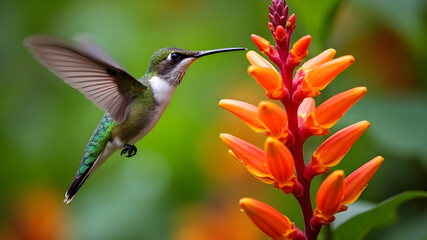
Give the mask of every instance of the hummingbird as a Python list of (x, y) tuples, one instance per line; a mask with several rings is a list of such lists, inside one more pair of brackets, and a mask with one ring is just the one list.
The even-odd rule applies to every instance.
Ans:
[(201, 57), (222, 52), (245, 50), (245, 48), (226, 48), (204, 51), (192, 51), (179, 48), (169, 47), (160, 49), (152, 55), (147, 72), (139, 79), (135, 78), (91, 41), (87, 38), (81, 39), (75, 44), (70, 44), (58, 38), (47, 36), (33, 36), (26, 39), (24, 43), (36, 59), (72, 87), (78, 90), (95, 105), (106, 112), (93, 132), (86, 147), (80, 164), (73, 180), (65, 195), (64, 203), (69, 204), (84, 183), (112, 154), (118, 150), (128, 158), (134, 156), (137, 152), (136, 143), (149, 133), (159, 120), (169, 103), (173, 94), (191, 63)]

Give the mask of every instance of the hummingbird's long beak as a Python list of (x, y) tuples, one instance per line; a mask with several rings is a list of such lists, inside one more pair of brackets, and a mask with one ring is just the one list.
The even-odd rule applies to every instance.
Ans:
[(210, 50), (205, 51), (201, 51), (191, 57), (198, 58), (199, 58), (207, 55), (219, 53), (223, 52), (236, 51), (246, 50), (248, 49), (244, 48), (238, 47), (240, 48), (226, 48)]

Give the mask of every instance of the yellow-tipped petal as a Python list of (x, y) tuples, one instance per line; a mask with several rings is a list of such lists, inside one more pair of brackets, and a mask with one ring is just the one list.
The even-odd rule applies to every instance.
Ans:
[(251, 198), (242, 198), (239, 202), (243, 210), (248, 216), (255, 225), (268, 236), (275, 240), (280, 240), (293, 239), (294, 235), (296, 235), (296, 231), (292, 222), (285, 216), (272, 207), (264, 203)]
[(357, 87), (336, 95), (330, 98), (323, 103), (314, 110), (311, 115), (306, 118), (304, 122), (304, 127), (309, 130), (312, 134), (319, 135), (329, 134), (329, 129), (340, 119), (351, 106), (364, 96), (367, 91), (366, 87)]
[(308, 52), (308, 48), (310, 44), (311, 40), (311, 36), (310, 35), (306, 35), (295, 42), (290, 52), (291, 52), (292, 60), (295, 65), (297, 65), (307, 56)]
[(318, 55), (305, 62), (301, 67), (300, 69), (307, 69), (312, 68), (329, 61), (333, 59), (336, 53), (336, 50), (334, 49), (327, 49)]
[(264, 155), (264, 151), (253, 145), (241, 139), (229, 134), (221, 133), (220, 138), (230, 149), (233, 156), (247, 168), (250, 173), (262, 181), (270, 184), (274, 182), (274, 180), (266, 165), (266, 163)]
[(288, 119), (285, 110), (276, 104), (272, 102), (268, 101), (262, 101), (258, 106), (258, 112), (259, 118), (264, 125), (267, 129), (267, 134), (274, 137), (278, 139), (286, 139), (287, 133), (287, 121)]
[(281, 42), (285, 40), (287, 36), (286, 31), (283, 26), (279, 25), (280, 26), (277, 26), (274, 34), (275, 38), (278, 42)]
[(345, 155), (350, 149), (355, 142), (366, 130), (371, 124), (367, 121), (361, 121), (345, 128), (341, 130), (334, 134), (321, 144), (321, 145), (314, 153), (312, 157), (311, 163), (311, 167), (318, 173), (324, 173), (326, 169), (337, 165)]
[(322, 90), (340, 73), (352, 64), (355, 60), (353, 56), (347, 55), (349, 56), (344, 56), (334, 59), (322, 64), (311, 71), (308, 72), (303, 84), (302, 88), (314, 88), (318, 90)]
[(261, 52), (265, 53), (263, 54), (268, 54), (270, 51), (270, 46), (271, 46), (270, 42), (262, 37), (255, 34), (252, 34), (251, 36), (252, 40)]
[(265, 143), (265, 158), (269, 171), (276, 181), (277, 187), (281, 189), (286, 193), (291, 193), (295, 184), (296, 180), (294, 170), (295, 166), (293, 157), (291, 153), (287, 147), (281, 142), (272, 137), (268, 137)]
[(335, 219), (334, 214), (338, 211), (341, 201), (343, 197), (344, 189), (344, 171), (338, 170), (332, 173), (324, 180), (319, 189), (317, 193), (316, 200), (316, 209), (314, 215), (315, 220), (320, 224), (327, 225)]
[(246, 56), (249, 61), (252, 65), (255, 65), (260, 67), (267, 68), (273, 70), (278, 74), (279, 74), (276, 69), (271, 63), (256, 52), (251, 50), (247, 52)]
[(258, 116), (258, 108), (255, 106), (251, 104), (236, 100), (227, 99), (223, 99), (219, 102), (219, 106), (231, 112), (255, 131), (260, 132), (264, 132), (265, 128), (261, 122)]
[(360, 195), (365, 188), (367, 184), (373, 176), (384, 161), (384, 157), (378, 156), (365, 164), (351, 174), (345, 178), (344, 183), (345, 188), (344, 195), (341, 205), (347, 205), (353, 203)]
[(280, 99), (286, 94), (285, 90), (283, 86), (282, 80), (279, 74), (275, 71), (268, 68), (266, 68), (260, 67), (256, 65), (252, 65), (248, 67), (248, 72), (251, 76), (255, 78), (258, 83), (266, 90), (267, 96), (271, 98), (276, 100)]
[(313, 98), (309, 97), (310, 98), (305, 98), (300, 105), (298, 109), (298, 114), (299, 118), (304, 119), (308, 116), (314, 111), (315, 107), (315, 101)]

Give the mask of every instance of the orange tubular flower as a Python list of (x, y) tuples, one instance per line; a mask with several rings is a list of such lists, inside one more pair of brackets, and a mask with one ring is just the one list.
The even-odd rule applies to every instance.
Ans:
[(327, 100), (319, 106), (305, 119), (302, 134), (306, 136), (311, 134), (318, 135), (324, 135), (329, 133), (329, 129), (338, 121), (351, 106), (364, 96), (367, 91), (366, 87), (357, 87), (336, 95)]
[[(354, 202), (360, 195), (365, 188), (367, 184), (373, 176), (384, 161), (384, 157), (378, 156), (373, 159), (361, 167), (345, 178), (344, 183), (345, 188), (344, 192), (344, 196), (341, 203), (342, 206), (350, 204)], [(347, 209), (345, 207), (343, 210)]]
[(311, 161), (307, 166), (305, 170), (304, 175), (307, 180), (311, 179), (313, 176), (325, 173), (332, 167), (337, 165), (345, 155), (349, 151), (351, 147), (355, 142), (366, 130), (370, 125), (370, 123), (366, 121), (361, 121), (345, 128), (339, 131), (330, 137), (325, 141), (322, 144), (314, 153)]
[(272, 102), (268, 101), (262, 101), (258, 106), (258, 112), (259, 118), (264, 125), (267, 129), (267, 134), (280, 140), (283, 142), (286, 141), (287, 133), (287, 115), (284, 109)]
[(264, 126), (260, 121), (259, 117), (258, 116), (258, 109), (256, 106), (240, 101), (228, 99), (224, 99), (219, 102), (219, 106), (229, 111), (235, 115), (252, 129), (257, 132), (262, 132), (266, 131)]
[(334, 215), (338, 210), (344, 193), (344, 171), (340, 170), (337, 170), (332, 173), (324, 180), (319, 189), (317, 193), (316, 200), (316, 208), (311, 223), (313, 227), (319, 224), (326, 225), (330, 224), (335, 218)]
[(252, 34), (251, 37), (253, 41), (260, 51), (265, 54), (268, 55), (270, 51), (270, 46), (271, 46), (270, 42), (262, 37), (255, 34)]
[(306, 70), (311, 69), (322, 64), (327, 62), (333, 59), (336, 53), (336, 50), (334, 49), (327, 49), (321, 53), (305, 62), (301, 67), (299, 70)]
[(306, 62), (297, 72), (294, 81), (299, 86), (293, 96), (293, 99), (297, 101), (304, 99), (306, 97), (313, 97), (319, 95), (321, 90), (322, 90), (340, 73), (352, 64), (355, 60), (353, 56), (348, 55), (333, 59), (336, 52), (334, 49), (328, 49), (323, 52), (315, 57)]
[(278, 100), (284, 97), (286, 93), (285, 89), (284, 88), (282, 80), (280, 76), (277, 72), (276, 70), (273, 70), (269, 68), (266, 68), (255, 65), (252, 65), (248, 67), (248, 73), (266, 90), (266, 94), (269, 98), (273, 99)]
[(303, 59), (307, 56), (308, 52), (308, 48), (310, 44), (311, 40), (311, 36), (310, 35), (306, 35), (295, 42), (290, 52), (291, 52), (291, 60), (295, 66), (301, 63), (302, 59)]
[(279, 188), (287, 194), (293, 192), (296, 181), (296, 177), (294, 171), (294, 166), (295, 166), (293, 157), (291, 153), (286, 146), (279, 141), (269, 136), (265, 142), (265, 157), (267, 164), (269, 170), (276, 181), (275, 186)]
[(249, 61), (252, 65), (255, 65), (260, 67), (267, 68), (273, 70), (278, 74), (279, 74), (276, 69), (271, 63), (256, 52), (251, 50), (247, 52), (246, 56)]
[(272, 207), (264, 203), (251, 198), (242, 198), (239, 203), (244, 211), (256, 226), (267, 235), (274, 240), (287, 240), (294, 239), (297, 234), (297, 229), (289, 219), (285, 216)]
[(309, 97), (310, 98), (305, 98), (301, 104), (300, 105), (298, 109), (298, 117), (303, 120), (306, 118), (314, 111), (315, 107), (315, 101), (313, 98)]
[(265, 183), (270, 184), (274, 183), (274, 179), (268, 169), (266, 163), (263, 151), (255, 146), (243, 140), (229, 134), (221, 133), (220, 138), (230, 149), (231, 153), (241, 164), (245, 166), (250, 173), (255, 177)]

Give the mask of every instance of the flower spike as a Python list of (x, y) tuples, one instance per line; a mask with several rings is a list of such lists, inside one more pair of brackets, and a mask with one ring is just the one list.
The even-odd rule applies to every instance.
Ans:
[(243, 210), (257, 227), (267, 235), (274, 240), (278, 240), (295, 239), (298, 234), (298, 230), (290, 220), (285, 216), (272, 207), (264, 203), (251, 198), (242, 198), (239, 202)]
[(355, 142), (366, 130), (370, 125), (370, 123), (366, 121), (361, 121), (345, 128), (341, 130), (334, 134), (325, 141), (314, 153), (311, 161), (307, 166), (304, 172), (304, 177), (309, 180), (316, 175), (322, 174), (328, 171), (331, 167), (336, 166), (350, 149)]

